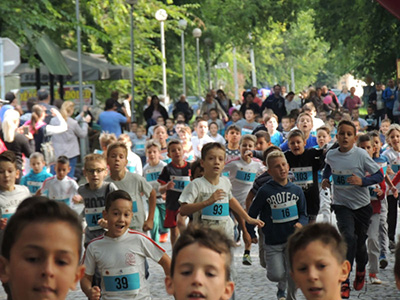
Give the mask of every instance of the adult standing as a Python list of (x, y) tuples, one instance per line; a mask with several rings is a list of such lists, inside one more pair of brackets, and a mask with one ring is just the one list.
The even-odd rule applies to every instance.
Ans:
[(345, 86), (343, 86), (343, 87), (340, 94), (339, 95), (338, 99), (340, 106), (343, 106), (345, 98), (349, 96), (350, 95), (348, 91), (348, 88)]
[(145, 109), (144, 113), (144, 117), (147, 123), (147, 127), (149, 128), (149, 127), (157, 124), (157, 118), (161, 116), (164, 120), (164, 125), (168, 117), (168, 113), (164, 106), (160, 104), (160, 100), (157, 95), (153, 95), (151, 98), (150, 106)]
[(0, 110), (0, 121), (1, 123), (4, 119), (4, 116), (5, 112), (9, 109), (13, 109), (17, 110), (20, 115), (24, 114), (23, 113), (21, 106), (18, 104), (18, 100), (15, 95), (15, 94), (11, 92), (7, 92), (5, 96), (5, 100), (8, 101), (8, 104), (3, 105)]
[(285, 104), (285, 99), (280, 95), (281, 91), (281, 86), (278, 84), (273, 87), (274, 94), (270, 95), (263, 103), (260, 111), (264, 111), (266, 108), (271, 109), (272, 109), (274, 113), (278, 116), (279, 122), (281, 122), (282, 117), (286, 115), (287, 114)]
[(395, 85), (394, 80), (390, 79), (388, 82), (388, 85), (384, 91), (383, 90), (382, 98), (385, 105), (387, 117), (393, 121), (394, 121), (393, 112), (394, 102), (396, 101), (397, 97), (396, 89)]
[(116, 111), (117, 107), (114, 99), (110, 98), (106, 100), (105, 107), (105, 111), (99, 114), (98, 123), (101, 127), (102, 132), (113, 133), (118, 137), (121, 133), (122, 135), (121, 124), (130, 123), (131, 119), (125, 107), (121, 108), (125, 116), (122, 115)]
[(369, 96), (369, 98), (368, 103), (374, 107), (375, 113), (378, 119), (378, 123), (377, 125), (378, 127), (383, 119), (384, 119), (385, 115), (385, 103), (384, 103), (382, 95), (383, 95), (382, 84), (378, 82), (375, 86), (375, 91), (372, 92)]
[[(338, 110), (339, 108), (339, 103), (336, 95), (333, 91), (329, 90), (327, 86), (325, 84), (321, 89), (321, 98), (323, 99), (324, 109), (325, 111)], [(329, 99), (329, 101), (326, 100)]]
[(227, 114), (229, 113), (229, 109), (233, 106), (232, 103), (232, 101), (226, 96), (225, 92), (221, 89), (217, 90), (217, 100), (218, 102), (225, 112)]
[[(362, 105), (363, 104), (360, 98), (356, 95), (355, 96), (355, 91), (356, 91), (355, 87), (351, 87), (350, 90), (350, 94), (347, 98), (346, 96), (343, 106), (344, 107), (348, 109), (350, 114), (351, 114), (353, 109), (356, 108), (360, 108)], [(393, 109), (393, 105), (392, 103), (392, 107)]]
[(240, 108), (240, 111), (244, 117), (247, 109), (251, 109), (253, 110), (255, 114), (257, 114), (261, 115), (261, 110), (259, 105), (253, 102), (254, 100), (254, 96), (252, 92), (245, 92), (244, 95), (244, 101)]
[(51, 111), (52, 108), (57, 109), (56, 107), (50, 104), (50, 96), (47, 90), (45, 89), (40, 89), (37, 93), (38, 101), (39, 99), (39, 104), (45, 107), (45, 111), (46, 115), (44, 119), (45, 124), (49, 124), (51, 119), (53, 115)]
[[(88, 107), (84, 107), (83, 112), (80, 113), (75, 119), (71, 118), (74, 112), (75, 104), (71, 101), (65, 101), (61, 107), (61, 114), (63, 118), (66, 122), (68, 127), (67, 131), (52, 136), (52, 142), (56, 156), (65, 155), (69, 160), (71, 169), (67, 176), (74, 178), (76, 164), (80, 153), (79, 141), (78, 138), (85, 138), (88, 133), (88, 124), (91, 119), (90, 115), (84, 116), (84, 115)], [(60, 121), (54, 117), (49, 124), (52, 125), (60, 125)], [(82, 128), (79, 123), (77, 123), (82, 121)]]
[(254, 98), (253, 101), (256, 104), (261, 108), (262, 104), (262, 102), (261, 98), (257, 97), (259, 96), (258, 93), (258, 88), (256, 87), (252, 87), (251, 90), (252, 93)]
[(185, 118), (185, 123), (189, 123), (189, 122), (193, 116), (193, 110), (190, 106), (188, 102), (186, 101), (186, 97), (183, 93), (180, 97), (179, 101), (177, 101), (174, 105), (175, 107), (173, 111), (173, 115), (175, 119), (177, 118), (177, 114), (180, 112), (182, 112), (184, 114)]
[(202, 104), (199, 114), (201, 116), (203, 116), (204, 112), (208, 114), (211, 109), (213, 108), (217, 110), (220, 119), (224, 119), (227, 123), (228, 119), (227, 115), (216, 99), (215, 100), (211, 92), (207, 93), (205, 100)]

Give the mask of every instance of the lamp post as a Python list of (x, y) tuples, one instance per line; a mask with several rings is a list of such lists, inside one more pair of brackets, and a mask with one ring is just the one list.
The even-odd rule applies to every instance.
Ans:
[(195, 28), (192, 33), (194, 37), (195, 39), (196, 37), (196, 41), (197, 59), (198, 77), (198, 94), (199, 100), (201, 97), (201, 88), (200, 69), (200, 63), (199, 44), (199, 38), (201, 37), (202, 33), (201, 29), (199, 28)]
[[(255, 61), (253, 45), (252, 42), (251, 43), (250, 54), (250, 58), (252, 66), (252, 83), (253, 87), (255, 87), (257, 86), (256, 73)], [(249, 32), (248, 37), (251, 41), (252, 40), (252, 34), (250, 33)]]
[(129, 4), (131, 9), (130, 10), (130, 40), (131, 60), (131, 103), (132, 121), (135, 121), (135, 117), (134, 92), (134, 29), (133, 15), (134, 9), (134, 5), (138, 3), (138, 0), (126, 0), (127, 4)]
[(167, 97), (167, 91), (166, 72), (166, 68), (165, 47), (164, 26), (164, 21), (166, 20), (168, 16), (167, 12), (163, 9), (159, 9), (155, 14), (155, 18), (160, 22), (161, 40), (162, 61), (163, 82), (163, 92), (164, 98), (166, 101)]
[(186, 95), (186, 87), (185, 68), (185, 57), (184, 38), (184, 32), (187, 26), (187, 21), (183, 19), (181, 19), (180, 21), (179, 19), (178, 25), (181, 30), (181, 41), (182, 59), (182, 78), (183, 90), (183, 94)]
[(207, 62), (208, 78), (209, 88), (211, 91), (212, 87), (211, 75), (210, 62), (210, 48), (212, 45), (212, 39), (207, 37), (207, 38), (204, 39), (204, 44), (206, 45), (207, 51)]

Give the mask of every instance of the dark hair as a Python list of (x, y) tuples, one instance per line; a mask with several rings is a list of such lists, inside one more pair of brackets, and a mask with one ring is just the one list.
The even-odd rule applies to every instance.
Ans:
[(231, 125), (226, 129), (225, 134), (229, 133), (229, 131), (234, 130), (232, 131), (240, 132), (241, 132), (241, 131), (240, 127), (234, 124)]
[(304, 249), (311, 243), (315, 241), (319, 241), (325, 245), (329, 245), (331, 249), (332, 253), (337, 259), (341, 263), (345, 261), (346, 257), (347, 250), (347, 246), (344, 240), (340, 234), (335, 227), (327, 223), (313, 223), (305, 226), (298, 230), (293, 234), (289, 237), (287, 246), (289, 257), (289, 261), (292, 271), (293, 269), (293, 258), (296, 252)]
[(281, 148), (277, 146), (273, 145), (270, 146), (264, 151), (263, 156), (263, 162), (265, 162), (266, 163), (268, 155), (269, 154), (274, 151), (279, 150), (277, 151), (281, 151)]
[(205, 160), (206, 157), (208, 152), (212, 149), (217, 148), (215, 149), (220, 149), (224, 151), (224, 156), (226, 152), (225, 146), (224, 146), (217, 142), (212, 142), (204, 145), (201, 151), (201, 159), (204, 160)]
[(215, 111), (218, 115), (218, 110), (215, 108), (211, 108), (208, 112), (209, 115), (211, 111)]
[(209, 127), (213, 124), (217, 126), (218, 130), (219, 128), (218, 124), (214, 121), (213, 121), (209, 123), (208, 126)]
[(67, 157), (63, 155), (59, 156), (57, 159), (57, 163), (64, 164), (68, 164), (69, 166), (69, 161), (68, 157)]
[(207, 248), (216, 252), (220, 254), (226, 254), (225, 271), (226, 275), (225, 280), (228, 281), (230, 277), (230, 271), (232, 259), (232, 254), (233, 244), (232, 240), (225, 235), (222, 231), (218, 230), (212, 229), (208, 227), (196, 225), (189, 225), (186, 230), (183, 231), (173, 247), (172, 259), (171, 264), (171, 270), (170, 274), (173, 278), (177, 257), (180, 251), (186, 247), (196, 243), (203, 247)]
[(104, 110), (106, 111), (111, 109), (114, 108), (115, 104), (115, 100), (111, 98), (110, 98), (108, 99), (107, 99), (105, 103), (105, 107)]
[(352, 127), (354, 131), (354, 134), (355, 136), (357, 131), (356, 128), (353, 122), (351, 121), (345, 120), (341, 120), (338, 125), (337, 127), (337, 131), (339, 134), (340, 128), (340, 127), (346, 125)]
[(172, 139), (168, 142), (167, 147), (167, 151), (169, 154), (170, 148), (173, 145), (181, 145), (182, 147), (182, 142), (180, 140), (176, 139)]
[(119, 199), (123, 199), (132, 202), (132, 199), (130, 195), (126, 191), (122, 190), (117, 190), (108, 194), (106, 198), (105, 205), (105, 210), (108, 211), (111, 206), (113, 202)]
[(257, 139), (260, 138), (264, 138), (268, 144), (269, 142), (270, 144), (270, 134), (268, 132), (263, 130), (260, 130), (256, 132), (255, 135)]
[(286, 115), (281, 118), (282, 120), (285, 119), (289, 119), (290, 120), (292, 118), (291, 115)]
[(16, 97), (14, 93), (12, 92), (7, 92), (5, 95), (5, 100), (11, 101), (9, 102), (11, 103), (15, 98), (16, 100)]
[(49, 94), (47, 90), (45, 89), (39, 89), (41, 90), (37, 91), (37, 96), (40, 102), (41, 101), (46, 100), (48, 98)]
[(36, 97), (30, 97), (27, 101), (26, 106), (27, 104), (27, 110), (30, 112), (32, 112), (32, 109), (35, 104), (37, 104), (38, 100)]
[(191, 169), (190, 167), (191, 173), (191, 175), (194, 176), (196, 169), (200, 169), (200, 171), (204, 171), (204, 168), (201, 166), (200, 161), (198, 158), (196, 161), (195, 159), (195, 161), (191, 163)]
[(0, 162), (8, 162), (12, 163), (15, 167), (16, 169), (17, 167), (17, 159), (15, 153), (13, 151), (7, 150), (0, 154)]
[(291, 138), (296, 137), (300, 137), (304, 140), (306, 140), (304, 134), (301, 130), (297, 129), (290, 131), (287, 137), (287, 141), (289, 142)]
[(380, 135), (378, 131), (376, 130), (374, 130), (367, 133), (373, 138), (376, 137), (380, 137)]
[(369, 142), (367, 141), (371, 142), (371, 144), (373, 143), (371, 139), (371, 136), (368, 134), (362, 134), (364, 135), (360, 135), (357, 140), (357, 145), (358, 147), (361, 143), (365, 142)]
[(76, 233), (78, 244), (78, 248), (79, 258), (81, 255), (81, 249), (83, 232), (82, 227), (82, 221), (76, 212), (62, 202), (54, 201), (42, 196), (34, 196), (26, 199), (20, 204), (16, 212), (9, 220), (4, 232), (4, 236), (1, 251), (2, 249), (2, 254), (6, 259), (10, 259), (10, 252), (24, 228), (34, 223), (57, 222), (65, 222), (69, 224)]
[(120, 148), (124, 149), (126, 155), (125, 158), (127, 158), (128, 154), (128, 150), (126, 145), (124, 143), (120, 142), (115, 142), (113, 143), (108, 145), (107, 150), (107, 158), (108, 158), (110, 153), (113, 149)]

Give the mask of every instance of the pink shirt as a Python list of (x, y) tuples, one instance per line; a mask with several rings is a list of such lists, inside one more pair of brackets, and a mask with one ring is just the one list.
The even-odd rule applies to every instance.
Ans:
[(350, 113), (351, 113), (354, 108), (356, 108), (357, 103), (358, 104), (361, 105), (361, 101), (359, 97), (355, 95), (352, 98), (351, 94), (350, 96), (347, 96), (344, 101), (343, 106), (348, 109)]

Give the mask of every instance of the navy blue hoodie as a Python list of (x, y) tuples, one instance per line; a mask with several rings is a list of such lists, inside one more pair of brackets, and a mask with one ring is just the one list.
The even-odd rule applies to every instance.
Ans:
[[(265, 238), (265, 245), (276, 245), (286, 243), (288, 238), (295, 230), (294, 225), (298, 222), (304, 225), (308, 223), (308, 221), (305, 197), (302, 188), (290, 182), (283, 186), (272, 180), (272, 181), (265, 183), (259, 190), (249, 210), (249, 216), (256, 219), (259, 215), (261, 220), (265, 222), (265, 226), (262, 228)], [(246, 224), (247, 229), (251, 237), (255, 237), (254, 225)]]

